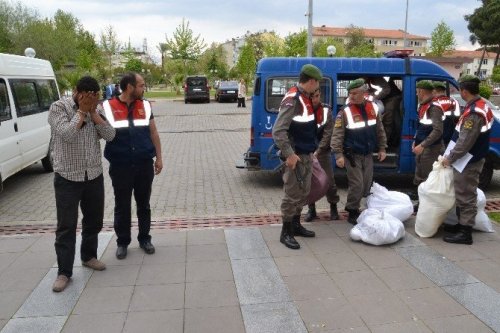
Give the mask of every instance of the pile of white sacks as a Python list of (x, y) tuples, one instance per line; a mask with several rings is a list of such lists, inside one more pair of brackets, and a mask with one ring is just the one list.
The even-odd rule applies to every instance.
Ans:
[[(367, 199), (367, 209), (362, 212), (358, 218), (358, 224), (351, 229), (350, 234), (351, 239), (375, 245), (391, 244), (405, 236), (404, 222), (413, 214), (413, 204), (407, 194), (395, 191), (390, 191), (375, 182), (371, 188), (371, 193)], [(416, 216), (415, 231), (420, 237), (433, 237), (442, 223), (453, 224), (458, 223), (455, 211), (455, 199), (453, 181), (453, 170), (449, 168), (444, 168), (440, 162), (435, 162), (427, 180), (418, 187), (419, 200), (419, 209)], [(477, 212), (474, 229), (485, 232), (495, 232), (485, 211), (486, 199), (484, 193), (478, 188)]]

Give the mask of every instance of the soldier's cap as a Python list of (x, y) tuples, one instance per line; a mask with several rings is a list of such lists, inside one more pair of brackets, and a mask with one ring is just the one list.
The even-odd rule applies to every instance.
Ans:
[(424, 80), (417, 82), (416, 88), (418, 88), (432, 91), (434, 88), (433, 84), (430, 81)]
[(361, 78), (351, 81), (347, 87), (347, 91), (349, 92), (350, 90), (358, 88), (363, 86), (364, 84), (365, 86), (365, 80)]
[(468, 74), (461, 76), (459, 79), (459, 83), (470, 82), (479, 84), (480, 83), (480, 79), (476, 76), (469, 74)]
[(446, 90), (446, 86), (444, 82), (438, 81), (434, 82), (433, 85), (434, 89), (442, 90)]
[(311, 64), (305, 64), (301, 69), (301, 73), (302, 73), (314, 79), (318, 80), (318, 81), (322, 79), (323, 76), (321, 70), (317, 67)]

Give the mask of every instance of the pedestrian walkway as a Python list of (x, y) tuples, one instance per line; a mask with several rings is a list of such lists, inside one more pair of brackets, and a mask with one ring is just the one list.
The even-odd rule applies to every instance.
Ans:
[(349, 240), (350, 225), (343, 221), (319, 221), (306, 225), (316, 232), (317, 238), (297, 238), (302, 246), (298, 251), (289, 250), (279, 242), (280, 225), (179, 230), (153, 229), (153, 241), (157, 250), (154, 255), (146, 255), (134, 241), (125, 260), (117, 260), (114, 254), (116, 249), (115, 236), (109, 232), (101, 232), (99, 254), (107, 265), (106, 271), (93, 272), (76, 261), (71, 285), (62, 293), (52, 293), (51, 287), (57, 272), (53, 245), (54, 234), (0, 236), (0, 332), (202, 332), (206, 333), (325, 332), (500, 332), (500, 245), (499, 228), (492, 234), (475, 232), (473, 246), (446, 244), (441, 239), (442, 233), (431, 239), (421, 239), (413, 233), (413, 218), (405, 223), (407, 232), (404, 239), (394, 245), (377, 247)]

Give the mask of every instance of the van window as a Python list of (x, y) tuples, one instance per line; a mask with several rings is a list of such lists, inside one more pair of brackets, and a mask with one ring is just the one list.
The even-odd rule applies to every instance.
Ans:
[(6, 83), (3, 79), (0, 79), (0, 121), (3, 121), (12, 119), (11, 110), (9, 100)]
[(207, 82), (206, 78), (188, 78), (187, 81), (187, 85), (192, 86), (205, 86)]
[(26, 116), (46, 111), (48, 111), (51, 104), (59, 99), (56, 84), (54, 80), (11, 80), (11, 87), (19, 117)]

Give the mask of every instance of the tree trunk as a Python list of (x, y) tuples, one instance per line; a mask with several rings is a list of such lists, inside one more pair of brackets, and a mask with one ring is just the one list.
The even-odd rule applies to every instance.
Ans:
[(500, 53), (500, 45), (498, 46), (497, 47), (497, 54), (495, 60), (494, 66), (495, 68), (498, 64)]
[(479, 61), (479, 66), (476, 74), (481, 80), (480, 73), (481, 69), (485, 54), (486, 50), (486, 46), (484, 46), (483, 51), (480, 62)]

